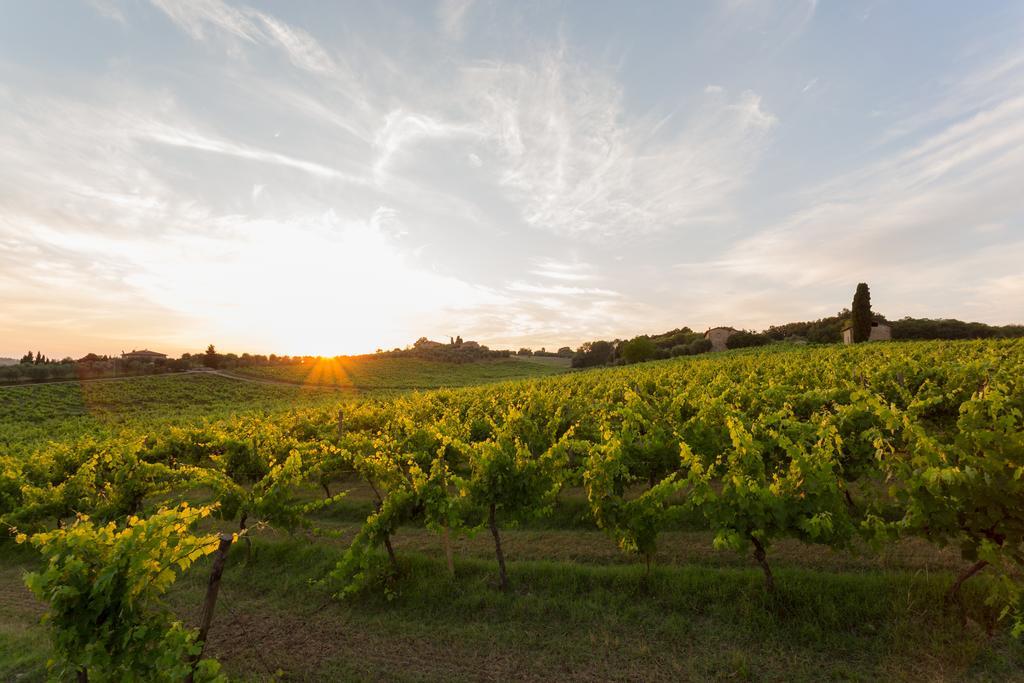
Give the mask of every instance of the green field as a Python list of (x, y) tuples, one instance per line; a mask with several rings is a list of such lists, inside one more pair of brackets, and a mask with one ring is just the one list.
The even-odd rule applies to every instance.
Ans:
[(195, 424), (253, 411), (278, 412), (298, 407), (337, 402), (340, 398), (336, 392), (302, 387), (246, 382), (209, 374), (189, 373), (109, 380), (0, 387), (0, 449), (9, 453), (20, 452), (51, 440), (66, 440), (86, 435), (97, 436), (113, 434), (126, 429), (144, 430), (161, 429), (174, 424)]
[(257, 366), (238, 368), (230, 373), (249, 377), (307, 385), (322, 385), (363, 389), (425, 389), (470, 386), (508, 380), (552, 375), (567, 371), (570, 360), (561, 358), (513, 358), (462, 363), (449, 363), (413, 358), (390, 358), (339, 357), (331, 359), (321, 359), (308, 364)]
[[(819, 348), (775, 347), (453, 390), (374, 394), (241, 382), (207, 374), (83, 386), (57, 385), (0, 390), (1, 444), (12, 457), (0, 461), (0, 509), (23, 530), (54, 528), (53, 511), (81, 510), (123, 523), (114, 492), (129, 481), (148, 492), (141, 514), (183, 499), (246, 507), (251, 547), (240, 541), (232, 548), (206, 652), (235, 680), (344, 680), (1024, 680), (1024, 644), (1011, 634), (1016, 598), (1003, 589), (1019, 585), (1024, 490), (1012, 472), (1023, 471), (1024, 345), (1019, 342), (938, 342)], [(38, 620), (44, 608), (22, 587), (22, 573), (40, 567), (34, 550), (0, 538), (0, 680), (41, 680), (53, 651)], [(197, 625), (210, 564), (207, 558), (182, 575), (167, 594), (168, 605), (186, 624)], [(958, 573), (974, 560), (968, 547), (977, 533), (990, 541), (979, 550), (994, 563), (964, 585), (960, 607), (943, 599)], [(501, 590), (486, 506), (495, 499), (510, 588)], [(113, 462), (169, 465), (146, 478), (105, 474)], [(744, 532), (764, 541), (776, 588), (769, 591)], [(239, 529), (238, 509), (202, 523), (201, 532)], [(449, 577), (440, 519), (450, 528), (455, 574)], [(194, 466), (214, 476), (198, 486), (178, 474)], [(319, 500), (327, 501), (297, 524), (294, 513)], [(384, 540), (395, 550), (397, 573), (390, 566)], [(273, 465), (293, 467), (294, 480)]]

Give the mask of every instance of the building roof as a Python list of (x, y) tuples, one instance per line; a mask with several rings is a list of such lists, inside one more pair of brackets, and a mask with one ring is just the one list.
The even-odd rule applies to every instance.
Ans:
[(146, 349), (141, 350), (133, 350), (130, 352), (122, 352), (122, 357), (131, 356), (135, 356), (158, 357), (166, 358), (168, 356), (165, 354), (153, 351)]

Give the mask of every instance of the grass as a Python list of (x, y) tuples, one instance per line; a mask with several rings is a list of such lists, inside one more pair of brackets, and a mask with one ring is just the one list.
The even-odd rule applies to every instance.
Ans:
[[(942, 595), (952, 579), (955, 562), (927, 556), (924, 548), (911, 549), (893, 569), (881, 560), (851, 564), (781, 544), (774, 548), (778, 593), (765, 594), (761, 574), (747, 559), (728, 552), (713, 557), (692, 551), (687, 564), (666, 564), (680, 558), (665, 554), (648, 575), (639, 563), (611, 559), (615, 546), (601, 533), (576, 530), (506, 530), (512, 591), (498, 592), (489, 539), (483, 534), (457, 545), (456, 578), (448, 577), (437, 537), (413, 527), (394, 536), (403, 574), (390, 583), (391, 599), (377, 588), (342, 602), (331, 597), (331, 588), (320, 583), (344, 552), (344, 542), (311, 542), (300, 536), (256, 534), (251, 558), (242, 546), (234, 549), (225, 575), (208, 651), (237, 680), (266, 680), (279, 671), (289, 680), (765, 680), (810, 681), (833, 680), (1024, 680), (1024, 645), (999, 630), (990, 638), (983, 627), (995, 617), (982, 603), (983, 576), (965, 586), (971, 621), (966, 628), (943, 609)], [(21, 585), (21, 573), (34, 565), (32, 556), (20, 548), (0, 560), (0, 680), (41, 681), (49, 648), (37, 620), (41, 611)], [(178, 581), (168, 599), (186, 623), (197, 623), (209, 567), (205, 561)], [(665, 539), (668, 545), (702, 545), (709, 540), (681, 532)], [(557, 560), (542, 559), (557, 544), (567, 549)]]
[[(259, 545), (255, 560), (230, 567), (225, 592), (235, 602), (221, 637), (210, 644), (224, 653), (229, 671), (242, 676), (265, 676), (260, 659), (279, 664), (295, 679), (469, 680), (473, 679), (696, 680), (735, 678), (742, 680), (1019, 679), (1024, 657), (1020, 644), (1001, 636), (992, 642), (978, 629), (964, 631), (940, 606), (948, 576), (907, 572), (836, 574), (795, 568), (780, 570), (778, 595), (765, 595), (759, 572), (751, 568), (722, 569), (696, 565), (655, 568), (648, 577), (641, 566), (594, 566), (552, 561), (520, 561), (509, 564), (514, 589), (507, 595), (495, 590), (495, 564), (481, 559), (460, 559), (455, 580), (447, 577), (442, 559), (403, 554), (403, 575), (393, 586), (398, 596), (390, 600), (375, 591), (344, 603), (329, 600), (326, 589), (309, 586), (333, 565), (338, 553), (295, 540)], [(204, 584), (195, 579), (174, 596), (179, 603), (198, 604)], [(249, 637), (231, 636), (231, 623), (236, 621)]]
[(569, 367), (568, 359), (554, 358), (512, 358), (464, 363), (449, 363), (413, 358), (396, 357), (372, 358), (357, 358), (341, 357), (332, 359), (321, 359), (309, 364), (259, 366), (235, 369), (232, 373), (256, 378), (300, 384), (322, 385), (363, 389), (424, 389), (469, 386), (508, 380), (547, 376), (567, 371)]

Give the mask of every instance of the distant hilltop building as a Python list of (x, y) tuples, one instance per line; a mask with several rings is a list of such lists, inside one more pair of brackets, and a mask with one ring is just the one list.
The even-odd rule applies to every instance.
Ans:
[(446, 345), (440, 342), (431, 340), (425, 337), (421, 337), (412, 345), (417, 349), (438, 349), (445, 348)]
[(479, 349), (483, 348), (477, 341), (464, 341), (460, 336), (456, 338), (450, 338), (450, 342), (447, 344), (431, 340), (425, 337), (420, 338), (412, 345), (416, 349), (422, 350), (429, 349), (448, 349), (452, 348), (469, 349)]
[(129, 360), (145, 362), (153, 362), (166, 360), (167, 356), (166, 354), (161, 353), (145, 349), (141, 350), (133, 350), (130, 352), (122, 352), (121, 356), (123, 360)]
[[(887, 341), (892, 339), (891, 327), (886, 323), (878, 321), (873, 321), (868, 341)], [(853, 331), (852, 322), (847, 322), (842, 330), (843, 344), (849, 344), (853, 343)]]
[(728, 338), (737, 332), (736, 328), (728, 327), (717, 327), (709, 329), (705, 334), (704, 338), (711, 341), (711, 351), (723, 351), (727, 350), (727, 342)]

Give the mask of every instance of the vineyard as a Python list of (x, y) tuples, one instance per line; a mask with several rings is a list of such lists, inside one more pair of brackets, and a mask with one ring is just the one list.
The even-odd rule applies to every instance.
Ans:
[(144, 431), (166, 427), (170, 424), (192, 424), (226, 418), (239, 412), (264, 411), (274, 412), (298, 406), (328, 402), (334, 404), (339, 401), (338, 393), (309, 390), (299, 386), (282, 386), (245, 382), (212, 375), (191, 373), (123, 379), (0, 388), (0, 451), (8, 455), (29, 451), (44, 442), (111, 433), (113, 439), (125, 429)]
[[(926, 677), (1013, 678), (1024, 661), (1024, 342), (990, 341), (867, 344), (850, 347), (773, 347), (468, 388), (350, 398), (326, 392), (288, 396), (289, 387), (250, 386), (257, 410), (204, 419), (106, 421), (101, 431), (86, 424), (43, 440), (32, 415), (54, 408), (0, 395), (4, 431), (0, 471), (0, 547), (13, 559), (0, 570), (0, 582), (16, 567), (30, 570), (26, 583), (48, 611), (49, 649), (41, 655), (37, 638), (8, 632), (30, 609), (0, 612), (0, 673), (40, 675), (40, 662), (52, 657), (55, 677), (213, 680), (225, 676), (268, 677), (281, 667), (307, 677), (449, 679), (562, 677), (598, 679)], [(236, 603), (216, 603), (212, 625), (195, 614), (219, 567)], [(60, 404), (55, 418), (77, 419), (91, 401)], [(117, 413), (117, 401), (93, 401), (97, 409)], [(514, 658), (523, 647), (537, 654), (528, 664)], [(263, 655), (245, 647), (255, 638)]]
[(460, 363), (450, 363), (414, 358), (339, 357), (320, 359), (311, 363), (246, 367), (235, 370), (235, 374), (251, 377), (307, 385), (319, 385), (363, 389), (424, 389), (469, 386), (523, 378), (540, 377), (561, 373), (568, 369), (568, 360), (556, 358), (519, 359), (511, 358)]

